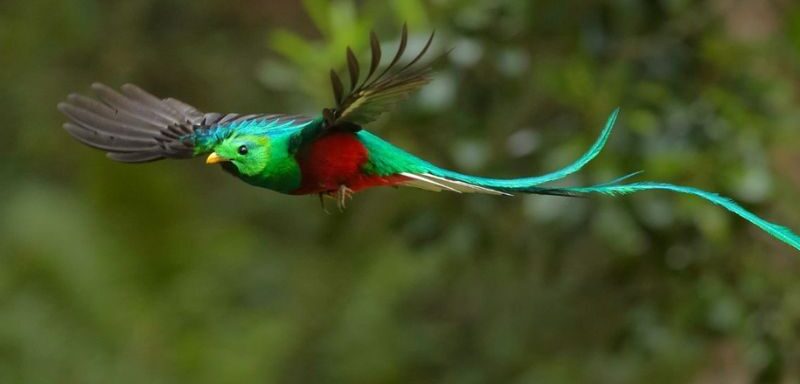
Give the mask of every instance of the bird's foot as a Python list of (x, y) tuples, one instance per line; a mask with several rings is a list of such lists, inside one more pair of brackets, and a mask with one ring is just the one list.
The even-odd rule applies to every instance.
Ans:
[(330, 213), (325, 204), (324, 198), (327, 197), (331, 197), (330, 194), (324, 193), (318, 193), (318, 194), (320, 205), (324, 213), (329, 215)]
[(346, 204), (348, 200), (352, 199), (353, 194), (353, 190), (352, 190), (345, 185), (340, 185), (335, 195), (337, 203), (337, 206), (340, 212), (344, 211)]
[(346, 207), (347, 201), (352, 199), (354, 191), (345, 185), (340, 185), (338, 189), (319, 193), (318, 195), (320, 203), (322, 208), (325, 213), (331, 213), (327, 210), (325, 202), (325, 198), (329, 198), (335, 200), (337, 208), (342, 213)]

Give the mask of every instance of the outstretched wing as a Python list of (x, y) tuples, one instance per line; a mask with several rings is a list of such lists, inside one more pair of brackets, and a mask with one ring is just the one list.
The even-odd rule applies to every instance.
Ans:
[(253, 115), (204, 113), (181, 101), (172, 98), (160, 99), (131, 84), (122, 85), (120, 93), (102, 84), (96, 83), (91, 86), (98, 99), (89, 98), (78, 94), (70, 94), (66, 101), (58, 104), (58, 109), (68, 117), (69, 121), (63, 125), (64, 129), (76, 139), (87, 145), (107, 152), (107, 156), (115, 161), (135, 163), (151, 161), (167, 158), (189, 158), (196, 154), (196, 146), (195, 134), (246, 120), (280, 118), (280, 115)]
[(390, 63), (375, 77), (381, 61), (381, 47), (374, 32), (370, 33), (371, 59), (369, 69), (362, 81), (360, 77), (360, 66), (352, 50), (348, 47), (346, 53), (349, 77), (349, 91), (345, 94), (341, 78), (332, 69), (330, 75), (336, 106), (323, 111), (327, 129), (346, 128), (358, 130), (360, 126), (373, 121), (382, 113), (388, 110), (396, 103), (407, 97), (411, 93), (430, 81), (430, 65), (419, 65), (420, 60), (429, 49), (435, 33), (431, 33), (423, 49), (409, 62), (402, 66), (397, 65), (406, 50), (408, 39), (407, 25), (403, 25), (399, 47)]

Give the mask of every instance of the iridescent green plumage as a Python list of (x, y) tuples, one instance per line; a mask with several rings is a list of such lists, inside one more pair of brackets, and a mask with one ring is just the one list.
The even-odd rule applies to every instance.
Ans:
[(324, 109), (316, 118), (264, 114), (252, 115), (203, 113), (191, 106), (175, 99), (159, 99), (133, 85), (123, 85), (121, 94), (99, 83), (92, 86), (100, 101), (73, 94), (58, 108), (71, 120), (63, 127), (77, 139), (90, 146), (106, 151), (110, 158), (124, 162), (143, 162), (167, 158), (184, 158), (208, 154), (207, 163), (222, 163), (223, 168), (250, 184), (288, 194), (314, 194), (335, 196), (341, 207), (352, 193), (371, 187), (384, 185), (413, 187), (436, 191), (509, 195), (520, 193), (565, 196), (582, 196), (594, 194), (613, 196), (651, 190), (664, 190), (697, 196), (720, 206), (742, 217), (776, 238), (800, 251), (800, 237), (784, 227), (766, 221), (728, 198), (694, 188), (658, 182), (627, 182), (635, 173), (599, 185), (572, 187), (547, 187), (547, 183), (560, 180), (580, 170), (599, 154), (608, 140), (619, 112), (614, 110), (593, 146), (576, 161), (558, 170), (539, 176), (509, 179), (494, 179), (463, 174), (436, 166), (399, 148), (362, 128), (400, 100), (429, 81), (429, 66), (415, 65), (429, 48), (433, 35), (421, 51), (406, 65), (398, 65), (407, 45), (407, 32), (404, 26), (397, 52), (389, 64), (380, 72), (381, 50), (375, 35), (371, 35), (372, 58), (366, 75), (362, 80), (359, 65), (352, 50), (347, 50), (349, 89), (346, 93), (343, 82), (335, 72), (330, 73), (336, 106)]

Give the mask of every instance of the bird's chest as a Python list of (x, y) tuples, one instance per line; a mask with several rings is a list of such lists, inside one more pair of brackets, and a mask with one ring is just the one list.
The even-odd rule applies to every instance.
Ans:
[(354, 189), (362, 182), (365, 177), (361, 167), (368, 161), (368, 151), (355, 134), (342, 132), (330, 134), (319, 139), (297, 153), (296, 159), (300, 167), (301, 175), (301, 187), (293, 193), (300, 194), (317, 193), (337, 190), (340, 186), (344, 185)]

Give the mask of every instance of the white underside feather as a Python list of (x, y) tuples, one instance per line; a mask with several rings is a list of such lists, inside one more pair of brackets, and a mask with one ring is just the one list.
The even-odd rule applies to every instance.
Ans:
[(412, 187), (433, 191), (440, 191), (445, 190), (460, 193), (476, 193), (498, 195), (505, 195), (510, 196), (510, 194), (500, 191), (460, 181), (450, 179), (430, 174), (401, 173), (401, 175), (412, 179), (401, 184), (405, 186)]

